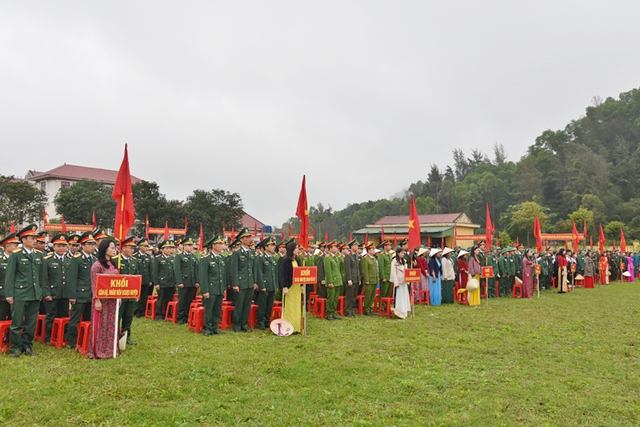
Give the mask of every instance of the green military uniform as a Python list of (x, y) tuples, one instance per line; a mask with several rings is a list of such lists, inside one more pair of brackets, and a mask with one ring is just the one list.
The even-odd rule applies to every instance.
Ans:
[(380, 281), (380, 298), (388, 297), (392, 296), (393, 285), (391, 282), (391, 272), (392, 252), (385, 252), (383, 243), (383, 250), (378, 256), (379, 279)]
[(509, 296), (509, 292), (512, 286), (512, 278), (510, 275), (509, 258), (507, 254), (508, 252), (508, 248), (502, 249), (502, 255), (498, 259), (498, 268), (500, 276), (499, 281), (499, 293), (500, 297), (504, 297)]
[[(22, 351), (29, 355), (33, 355), (32, 347), (39, 307), (42, 294), (41, 285), (45, 271), (43, 253), (34, 249), (30, 251), (23, 247), (14, 251), (9, 258), (5, 275), (5, 292), (6, 298), (12, 301), (11, 306), (12, 323), (10, 327), (11, 335), (11, 353), (13, 357), (18, 357)], [(31, 224), (18, 233), (21, 240), (30, 236), (35, 236), (37, 228), (35, 224)]]
[[(5, 287), (5, 281), (6, 269), (8, 265), (8, 261), (10, 254), (0, 248), (0, 321), (11, 320), (11, 305), (6, 300)], [(12, 233), (4, 238), (0, 243), (4, 247), (12, 243), (12, 248), (20, 242), (17, 237), (17, 233)]]
[[(258, 287), (258, 300), (257, 323), (259, 329), (265, 329), (269, 327), (275, 292), (278, 288), (277, 263), (274, 256), (265, 252), (263, 256), (256, 258), (255, 264), (256, 280)], [(261, 247), (265, 248), (271, 244), (275, 245), (275, 242), (268, 237), (265, 242), (261, 242)]]
[(352, 251), (344, 257), (344, 266), (345, 274), (343, 282), (346, 286), (345, 292), (346, 294), (344, 306), (345, 316), (350, 317), (355, 317), (355, 309), (357, 306), (357, 297), (362, 280), (361, 263), (361, 256), (357, 253), (355, 248), (358, 244), (357, 240), (352, 240), (348, 245)]
[[(69, 317), (69, 302), (67, 281), (72, 268), (73, 259), (66, 254), (59, 256), (55, 253), (51, 253), (44, 257), (44, 267), (45, 271), (44, 278), (42, 285), (42, 294), (46, 311), (45, 328), (45, 342), (50, 342), (52, 326), (55, 318)], [(67, 241), (60, 236), (55, 236), (52, 240), (53, 243), (64, 241), (65, 244)], [(46, 299), (50, 297), (50, 302)]]
[[(174, 256), (174, 272), (178, 289), (178, 324), (187, 324), (190, 306), (196, 296), (197, 290), (196, 284), (199, 284), (198, 277), (198, 258), (192, 253), (187, 253), (187, 251), (183, 251)], [(183, 246), (194, 245), (190, 238), (182, 242)]]
[[(200, 287), (203, 298), (203, 304), (205, 308), (204, 328), (203, 329), (206, 336), (213, 334), (219, 334), (223, 333), (217, 328), (221, 320), (221, 311), (227, 280), (226, 268), (228, 258), (210, 251), (209, 253), (201, 258), (199, 264), (199, 271)], [(217, 236), (206, 244), (207, 248), (212, 248), (215, 244), (224, 243), (224, 238)]]
[[(131, 341), (131, 328), (134, 310), (137, 308), (137, 303), (136, 299), (130, 298), (122, 298), (119, 310), (119, 319), (122, 323), (120, 329), (121, 334), (127, 333), (127, 344), (133, 344)], [(140, 275), (139, 266), (139, 261), (135, 257), (125, 258), (122, 254), (118, 254), (115, 259), (116, 265), (120, 265), (120, 274), (127, 275)], [(129, 241), (133, 242), (132, 238), (124, 241), (123, 244), (128, 244), (125, 242)]]
[[(317, 266), (317, 257), (313, 254), (306, 252), (303, 261), (302, 266)], [(308, 302), (311, 293), (315, 291), (316, 289), (316, 285), (318, 284), (306, 284), (305, 287), (305, 294)], [(314, 246), (309, 246), (312, 247)]]
[[(163, 320), (166, 310), (166, 306), (173, 298), (175, 291), (176, 282), (175, 278), (173, 256), (162, 253), (155, 256), (152, 266), (152, 280), (156, 287), (158, 296), (156, 310), (156, 320)], [(164, 241), (159, 246), (160, 249), (174, 246), (173, 242), (169, 241)]]
[[(151, 276), (152, 276), (151, 272), (152, 258), (149, 253), (143, 253), (140, 251), (134, 256), (138, 261), (138, 267), (139, 273), (142, 277), (141, 292), (137, 307), (135, 312), (136, 318), (145, 317), (147, 297), (153, 294), (153, 284)], [(144, 238), (138, 242), (138, 247), (144, 246), (148, 248), (148, 240)]]
[[(249, 247), (244, 244), (232, 254), (229, 265), (231, 284), (237, 294), (235, 301), (235, 306), (233, 318), (234, 331), (238, 332), (243, 331), (249, 332), (248, 319), (253, 295), (256, 283), (254, 274), (255, 260), (255, 252)], [(238, 233), (237, 240), (244, 239), (251, 236), (245, 227)]]
[[(78, 331), (78, 326), (81, 320), (90, 321), (92, 313), (92, 298), (93, 298), (90, 272), (93, 265), (97, 259), (91, 254), (84, 253), (84, 250), (80, 250), (73, 259), (68, 277), (68, 296), (70, 300), (76, 300), (72, 305), (72, 312), (65, 336), (70, 348), (74, 349), (76, 343)], [(82, 234), (79, 240), (80, 244), (83, 244), (94, 241), (91, 231)]]
[[(488, 293), (488, 297), (493, 298), (496, 296), (496, 280), (495, 275), (498, 274), (498, 255), (493, 253), (493, 248), (492, 252), (487, 255), (486, 261), (486, 265), (493, 267), (494, 273), (494, 277), (487, 279)], [(494, 248), (497, 250), (498, 248)]]
[(362, 280), (364, 287), (364, 310), (366, 315), (375, 315), (373, 312), (373, 303), (375, 298), (376, 288), (379, 281), (378, 266), (375, 257), (369, 254), (367, 254), (361, 259)]
[(516, 250), (514, 254), (512, 256), (515, 270), (514, 277), (516, 277), (516, 276), (522, 280), (523, 278), (522, 272), (523, 270), (523, 261), (524, 255), (520, 252)]
[(333, 254), (329, 254), (324, 257), (324, 266), (326, 287), (327, 293), (326, 310), (327, 320), (339, 319), (336, 313), (338, 298), (343, 281), (340, 271), (340, 266), (339, 257)]

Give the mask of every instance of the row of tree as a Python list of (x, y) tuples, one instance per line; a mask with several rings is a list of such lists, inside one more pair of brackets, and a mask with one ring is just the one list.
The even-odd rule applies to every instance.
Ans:
[[(589, 235), (597, 237), (601, 223), (608, 241), (619, 241), (621, 227), (629, 239), (640, 239), (640, 175), (636, 170), (640, 162), (640, 88), (620, 94), (619, 99), (608, 98), (604, 101), (596, 97), (591, 106), (587, 107), (585, 116), (572, 121), (562, 130), (543, 132), (519, 161), (508, 161), (503, 144), (494, 144), (492, 160), (479, 150), (472, 150), (469, 157), (460, 149), (453, 150), (453, 164), (442, 169), (432, 164), (424, 180), (410, 184), (403, 197), (351, 204), (344, 209), (336, 211), (320, 203), (310, 209), (310, 223), (316, 231), (328, 230), (332, 237), (348, 236), (349, 232), (374, 222), (384, 215), (409, 215), (409, 194), (415, 195), (417, 209), (420, 214), (463, 212), (478, 224), (485, 224), (485, 203), (489, 204), (493, 221), (501, 232), (505, 242), (517, 239), (524, 242), (533, 242), (533, 223), (536, 213), (540, 218), (543, 232), (571, 232), (573, 219), (581, 230), (586, 220)], [(296, 228), (298, 223), (296, 218), (291, 218), (283, 226)]]

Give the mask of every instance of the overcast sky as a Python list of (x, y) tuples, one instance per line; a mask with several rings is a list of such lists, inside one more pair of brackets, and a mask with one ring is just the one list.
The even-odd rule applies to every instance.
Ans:
[(45, 171), (66, 163), (117, 170), (127, 142), (132, 174), (157, 183), (168, 198), (184, 200), (195, 189), (219, 188), (241, 194), (246, 211), (267, 224), (277, 225), (294, 215), (303, 173), (307, 176), (309, 204), (323, 203), (342, 210), (348, 203), (386, 198), (427, 175), (430, 164), (452, 165), (452, 148), (478, 149), (490, 155), (495, 142), (504, 144), (509, 160), (518, 160), (545, 129), (561, 129), (571, 120), (581, 117), (594, 96), (611, 97), (640, 86), (640, 61), (638, 57), (640, 2), (636, 1), (325, 1), (152, 1), (130, 2), (1, 1), (0, 6), (0, 174), (24, 176), (29, 169)]

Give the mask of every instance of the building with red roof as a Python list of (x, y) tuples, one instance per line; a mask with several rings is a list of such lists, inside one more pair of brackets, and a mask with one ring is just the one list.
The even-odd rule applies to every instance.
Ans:
[[(47, 214), (50, 218), (56, 216), (55, 206), (52, 201), (61, 188), (67, 188), (80, 180), (87, 179), (101, 182), (112, 187), (117, 179), (118, 170), (111, 170), (66, 164), (55, 168), (45, 172), (41, 172), (33, 170), (28, 171), (25, 179), (33, 184), (47, 194), (48, 202), (46, 209)], [(142, 180), (132, 175), (131, 180), (133, 185)]]

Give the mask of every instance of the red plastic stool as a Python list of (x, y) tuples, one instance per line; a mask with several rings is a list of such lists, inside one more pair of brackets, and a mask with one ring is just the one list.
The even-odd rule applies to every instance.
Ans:
[(517, 284), (514, 284), (512, 294), (513, 298), (522, 298), (522, 286), (523, 285), (515, 283)]
[(195, 334), (200, 334), (202, 329), (204, 325), (204, 311), (205, 311), (204, 307), (200, 306), (193, 309), (190, 313), (191, 318), (189, 324), (189, 330), (194, 330)]
[(378, 312), (380, 311), (381, 305), (381, 299), (379, 293), (376, 293), (373, 304), (373, 311), (377, 313)]
[(178, 295), (176, 292), (174, 295), (173, 293), (173, 297), (172, 300), (174, 301), (178, 301)]
[(426, 305), (430, 305), (430, 291), (428, 290), (420, 290), (420, 304)]
[[(311, 312), (315, 311), (314, 310), (315, 302), (317, 297), (318, 297), (316, 292), (311, 292), (309, 295), (308, 311)], [(274, 305), (275, 307), (275, 303), (274, 301)]]
[(344, 302), (346, 297), (344, 296), (339, 296), (338, 298), (338, 302), (336, 310), (336, 313), (342, 315), (340, 316), (344, 316)]
[(326, 298), (317, 298), (316, 301), (314, 308), (313, 316), (320, 317), (323, 319), (327, 318), (326, 317)]
[(556, 278), (554, 277), (552, 277), (552, 288), (555, 289), (557, 287), (556, 282)]
[(357, 303), (358, 305), (357, 310), (360, 315), (364, 315), (364, 295), (361, 294), (356, 297)]
[[(190, 310), (194, 308), (201, 307), (202, 305), (201, 299), (200, 301), (195, 300), (191, 302), (190, 306)], [(176, 302), (177, 304), (177, 301)]]
[(270, 321), (273, 321), (274, 319), (278, 319), (282, 317), (282, 306), (274, 306), (272, 309), (271, 315), (270, 317)]
[(167, 305), (166, 313), (164, 321), (166, 321), (164, 322), (170, 321), (173, 323), (177, 323), (177, 306), (178, 302), (176, 301), (170, 301)]
[(391, 318), (391, 311), (394, 298), (392, 297), (383, 297), (385, 298), (381, 298), (380, 305), (378, 313), (378, 315), (385, 315), (389, 318)]
[(69, 323), (70, 318), (55, 318), (53, 323), (51, 335), (51, 344), (55, 344), (58, 349), (62, 348), (69, 343), (64, 339), (64, 330), (65, 326)]
[(248, 325), (250, 328), (254, 328), (257, 323), (257, 315), (258, 305), (256, 304), (251, 304), (250, 309), (250, 313), (248, 319)]
[(11, 343), (10, 340), (10, 327), (12, 322), (9, 320), (4, 321), (0, 321), (0, 336), (1, 344), (0, 353), (9, 352)]
[(228, 327), (232, 325), (232, 318), (233, 312), (235, 307), (230, 304), (226, 305), (223, 304), (221, 314), (221, 320), (219, 324), (220, 329), (224, 331)]
[(273, 304), (274, 307), (280, 307), (282, 306), (282, 302), (280, 301), (274, 301)]
[(146, 303), (145, 314), (145, 318), (149, 318), (153, 320), (155, 320), (156, 316), (157, 294), (153, 296), (149, 296)]
[(92, 323), (87, 321), (87, 322), (84, 321), (79, 323), (78, 328), (78, 333), (75, 350), (76, 352), (81, 351), (82, 356), (86, 356), (89, 346), (90, 330)]
[(46, 325), (45, 323), (46, 315), (39, 314), (37, 318), (34, 340), (39, 341), (44, 344), (45, 342), (45, 337)]

